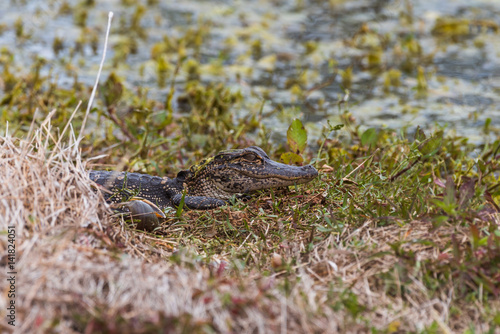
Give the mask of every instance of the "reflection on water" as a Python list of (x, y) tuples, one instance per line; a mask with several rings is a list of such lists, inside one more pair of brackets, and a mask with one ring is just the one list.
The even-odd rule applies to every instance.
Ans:
[[(188, 36), (185, 55), (199, 62), (199, 79), (205, 82), (223, 82), (232, 89), (241, 91), (245, 98), (234, 112), (241, 116), (265, 103), (263, 112), (270, 112), (279, 106), (282, 110), (263, 120), (278, 135), (284, 132), (293, 117), (302, 117), (311, 130), (318, 129), (329, 119), (335, 120), (337, 112), (336, 103), (347, 87), (351, 93), (350, 111), (366, 126), (410, 127), (445, 124), (476, 142), (483, 141), (482, 126), (487, 118), (492, 118), (492, 126), (500, 126), (499, 108), (500, 70), (498, 32), (500, 2), (475, 0), (463, 1), (312, 1), (281, 0), (201, 1), (61, 1), (10, 1), (0, 3), (1, 27), (0, 46), (14, 53), (15, 72), (25, 72), (37, 56), (48, 60), (42, 68), (43, 75), (50, 74), (60, 86), (72, 86), (75, 79), (89, 85), (93, 84), (98, 67), (108, 10), (115, 13), (106, 72), (114, 70), (125, 78), (129, 88), (147, 87), (150, 99), (165, 101), (172, 69), (167, 68), (165, 82), (158, 82), (158, 59), (152, 55), (156, 52), (166, 55), (167, 64), (174, 68), (179, 56), (166, 49), (157, 50), (158, 43), (175, 43), (175, 37)], [(436, 21), (446, 16), (455, 18), (451, 25), (458, 33), (450, 36), (442, 35)], [(191, 74), (184, 67), (176, 78), (176, 97), (182, 94), (183, 84)], [(54, 47), (57, 37), (63, 45), (57, 54)], [(185, 110), (183, 104), (176, 104), (178, 112)], [(419, 79), (417, 69), (419, 65), (423, 72)], [(445, 22), (443, 29), (452, 28)]]

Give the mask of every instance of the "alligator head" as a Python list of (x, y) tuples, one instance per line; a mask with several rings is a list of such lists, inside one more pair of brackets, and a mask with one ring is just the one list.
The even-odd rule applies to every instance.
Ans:
[(204, 160), (200, 163), (191, 167), (188, 171), (183, 171), (178, 174), (177, 179), (182, 182), (190, 195), (206, 196), (223, 199), (227, 199), (235, 195), (240, 195), (257, 190), (306, 183), (315, 178), (318, 174), (317, 170), (311, 165), (297, 167), (276, 162), (270, 159), (261, 148), (253, 146), (247, 148), (220, 152), (216, 156)]

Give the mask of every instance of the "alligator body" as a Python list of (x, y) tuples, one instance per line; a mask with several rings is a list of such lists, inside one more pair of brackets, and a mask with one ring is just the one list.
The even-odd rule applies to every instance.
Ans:
[(206, 210), (226, 205), (232, 196), (241, 197), (248, 193), (256, 190), (300, 184), (308, 182), (315, 178), (318, 174), (317, 170), (311, 165), (298, 167), (282, 164), (271, 160), (261, 148), (254, 146), (247, 148), (220, 152), (214, 157), (203, 160), (199, 164), (191, 166), (190, 169), (181, 171), (172, 179), (136, 173), (122, 172), (90, 171), (90, 179), (109, 190), (103, 193), (109, 202), (122, 202), (123, 194), (130, 193), (152, 202), (160, 208), (179, 206), (184, 195), (184, 205), (191, 209)]

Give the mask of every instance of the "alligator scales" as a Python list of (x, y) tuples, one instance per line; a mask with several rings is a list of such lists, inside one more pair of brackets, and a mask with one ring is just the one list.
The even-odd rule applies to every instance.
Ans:
[(108, 190), (104, 194), (108, 202), (120, 202), (123, 197), (118, 195), (130, 192), (155, 204), (160, 208), (179, 206), (184, 195), (184, 205), (191, 209), (206, 210), (226, 205), (232, 196), (241, 197), (250, 192), (257, 190), (300, 184), (308, 182), (315, 178), (318, 174), (317, 170), (311, 165), (297, 167), (276, 162), (270, 159), (261, 148), (254, 146), (246, 148), (219, 152), (216, 156), (203, 160), (199, 164), (191, 166), (190, 169), (181, 171), (172, 179), (136, 173), (122, 172), (90, 171), (90, 179)]

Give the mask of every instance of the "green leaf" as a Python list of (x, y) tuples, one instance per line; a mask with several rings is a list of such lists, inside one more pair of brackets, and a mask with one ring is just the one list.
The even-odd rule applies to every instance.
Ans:
[(438, 152), (442, 145), (443, 139), (443, 133), (444, 132), (440, 131), (434, 135), (430, 138), (421, 143), (418, 147), (419, 152), (420, 151), (424, 158), (426, 158), (430, 157), (434, 155)]
[(421, 126), (417, 126), (417, 128), (415, 134), (415, 141), (424, 142), (427, 138), (424, 132), (420, 127)]
[(302, 158), (303, 157), (292, 152), (286, 152), (288, 153), (283, 153), (281, 156), (282, 161), (287, 164), (292, 164), (301, 163), (305, 160)]
[(122, 98), (124, 88), (123, 87), (122, 80), (112, 71), (109, 76), (105, 82), (101, 86), (101, 93), (104, 100), (105, 105), (108, 107), (116, 104)]
[(477, 161), (477, 166), (481, 173), (486, 173), (486, 170), (487, 166), (483, 160), (479, 158)]
[(445, 192), (443, 200), (447, 205), (453, 205), (457, 204), (456, 201), (456, 197), (455, 184), (452, 177), (448, 176), (446, 180), (445, 188)]
[(489, 132), (490, 127), (492, 120), (491, 118), (487, 118), (485, 121), (485, 123), (483, 129), (484, 132), (487, 133)]
[(490, 237), (485, 236), (487, 237), (484, 237), (480, 239), (479, 238), (478, 245), (479, 246), (480, 246), (484, 247), (488, 245), (488, 238)]
[(183, 191), (182, 197), (179, 205), (176, 212), (176, 218), (180, 218), (182, 214), (184, 207), (186, 192), (187, 191)]
[(377, 132), (375, 128), (370, 128), (363, 132), (363, 133), (361, 136), (361, 143), (363, 146), (368, 145), (376, 144), (378, 137)]
[(287, 139), (291, 152), (297, 154), (301, 154), (304, 150), (306, 146), (307, 140), (307, 133), (302, 123), (299, 119), (295, 119), (292, 123), (288, 129), (287, 134)]
[(327, 122), (329, 127), (329, 131), (337, 131), (343, 128), (344, 126), (344, 124), (340, 124), (332, 125), (329, 120)]

